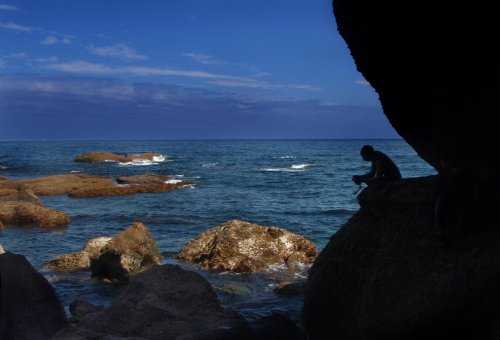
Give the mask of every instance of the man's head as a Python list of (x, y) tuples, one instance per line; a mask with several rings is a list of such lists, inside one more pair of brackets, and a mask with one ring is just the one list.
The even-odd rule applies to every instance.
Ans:
[(374, 153), (374, 148), (370, 145), (365, 145), (361, 148), (361, 152), (360, 153), (364, 161), (371, 161), (373, 153)]

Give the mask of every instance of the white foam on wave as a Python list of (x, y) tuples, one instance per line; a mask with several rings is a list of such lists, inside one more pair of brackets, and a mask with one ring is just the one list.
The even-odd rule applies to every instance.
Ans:
[(74, 173), (79, 173), (82, 171), (76, 170), (72, 170), (69, 172)]
[(8, 168), (8, 166), (4, 165), (0, 165), (0, 170), (4, 170)]
[(119, 162), (119, 165), (124, 166), (144, 166), (152, 165), (156, 165), (160, 164), (158, 162), (154, 162), (146, 159), (134, 159), (133, 161), (127, 162)]
[(214, 167), (218, 165), (218, 163), (216, 162), (214, 163), (208, 163), (202, 164), (202, 167), (206, 168), (209, 167)]
[(162, 162), (166, 161), (166, 157), (160, 154), (159, 156), (153, 156), (153, 161), (156, 162)]
[(286, 155), (288, 156), (284, 156), (278, 157), (281, 159), (293, 159), (297, 157), (293, 156), (290, 156)]
[(303, 163), (299, 164), (295, 164), (291, 165), (291, 169), (304, 169), (309, 168), (313, 166), (313, 164)]
[(164, 182), (166, 184), (176, 184), (182, 182), (182, 180), (178, 179), (171, 179)]

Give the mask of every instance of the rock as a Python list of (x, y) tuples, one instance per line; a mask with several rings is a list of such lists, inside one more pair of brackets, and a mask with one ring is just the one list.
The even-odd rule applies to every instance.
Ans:
[(6, 195), (4, 195), (0, 196), (0, 202), (15, 201), (27, 202), (32, 203), (39, 206), (43, 206), (43, 205), (39, 198), (29, 189), (25, 190), (12, 190), (12, 192)]
[(18, 180), (12, 181), (8, 180), (0, 182), (0, 199), (2, 196), (2, 191), (6, 195), (12, 194), (19, 190), (31, 189), (36, 195), (60, 195), (67, 194), (72, 197), (87, 197), (110, 196), (123, 195), (139, 193), (148, 193), (161, 192), (179, 189), (193, 183), (185, 180), (180, 181), (174, 180), (168, 176), (150, 174), (125, 177), (120, 177), (120, 181), (130, 183), (136, 185), (117, 185), (113, 179), (109, 177), (98, 176), (86, 174), (67, 174), (65, 175), (57, 175), (31, 179)]
[(99, 312), (104, 310), (104, 306), (95, 305), (87, 301), (83, 300), (79, 300), (77, 299), (70, 304), (69, 308), (72, 315), (72, 316), (78, 320), (82, 319), (84, 317), (93, 313)]
[(124, 231), (112, 239), (100, 250), (100, 255), (96, 258), (91, 258), (91, 264), (92, 276), (113, 281), (122, 281), (130, 276), (160, 263), (161, 256), (155, 241), (145, 225), (139, 222), (134, 222)]
[(126, 176), (118, 177), (117, 182), (121, 184), (142, 185), (153, 185), (164, 184), (169, 181), (173, 181), (172, 177), (168, 176), (153, 174), (143, 174), (145, 175)]
[(139, 160), (147, 160), (152, 161), (156, 160), (163, 159), (162, 155), (158, 153), (145, 153), (139, 154), (121, 155), (109, 152), (100, 151), (83, 154), (78, 156), (73, 160), (76, 162), (107, 162), (111, 161), (118, 162), (131, 162)]
[(245, 321), (237, 312), (222, 307), (210, 285), (203, 277), (196, 273), (184, 270), (177, 266), (171, 265), (159, 265), (132, 277), (123, 295), (104, 311), (91, 314), (83, 318), (78, 325), (79, 329), (67, 329), (57, 335), (54, 339), (65, 339), (58, 336), (63, 333), (68, 339), (72, 332), (80, 331), (122, 337), (143, 337), (149, 339), (177, 339), (186, 334), (211, 330), (223, 327), (230, 328)]
[(44, 228), (50, 228), (63, 225), (67, 225), (70, 221), (69, 217), (65, 212), (58, 210), (54, 210), (43, 207), (41, 202), (30, 190), (23, 190), (16, 193), (5, 196), (0, 196), (0, 220), (7, 224), (21, 225), (26, 224), (34, 224)]
[(310, 264), (316, 259), (316, 249), (313, 243), (303, 237), (277, 227), (268, 227), (237, 220), (232, 220), (208, 230), (186, 243), (175, 257), (200, 264), (204, 268), (226, 271), (245, 272), (251, 272), (264, 271), (268, 266), (285, 264), (292, 270), (298, 263)]
[(248, 340), (277, 340), (281, 339), (285, 340), (306, 340), (307, 338), (305, 332), (292, 322), (285, 314), (274, 313), (273, 314), (254, 321), (249, 323), (236, 326), (230, 329), (220, 329), (209, 331), (195, 333), (180, 337), (178, 340), (231, 340), (235, 339)]
[(498, 229), (486, 232), (480, 229), (461, 231), (452, 226), (446, 231), (443, 243), (434, 226), (433, 219), (434, 206), (433, 197), (437, 178), (432, 177), (409, 179), (387, 185), (370, 186), (359, 195), (360, 209), (331, 239), (329, 243), (320, 254), (310, 270), (303, 311), (304, 323), (310, 339), (423, 339), (430, 338), (463, 339), (493, 339), (500, 329), (498, 317), (500, 310), (500, 253), (498, 249), (500, 234)]
[[(0, 255), (5, 253), (5, 250), (1, 244), (0, 245)], [(1, 223), (0, 221), (0, 225), (1, 227)]]
[(7, 177), (1, 176), (0, 177), (0, 181), (5, 180), (7, 180)]
[(0, 197), (9, 195), (17, 193), (19, 191), (16, 189), (0, 189)]
[[(496, 151), (500, 145), (498, 134), (500, 123), (498, 116), (500, 109), (500, 73), (495, 71), (500, 68), (500, 50), (497, 45), (500, 22), (494, 14), (493, 2), (463, 2), (451, 4), (445, 1), (432, 3), (432, 9), (415, 1), (411, 6), (403, 8), (400, 4), (389, 1), (334, 0), (333, 5), (339, 32), (346, 41), (358, 69), (378, 93), (384, 112), (399, 135), (415, 149), (419, 155), (442, 173), (454, 168), (467, 173), (466, 180), (454, 184), (459, 188), (464, 184), (474, 188), (466, 199), (469, 206), (476, 206), (476, 216), (486, 216), (486, 222), (494, 225), (497, 221), (496, 211), (500, 196), (500, 165)], [(461, 209), (457, 206), (452, 209), (456, 211)]]
[(0, 231), (3, 230), (3, 224), (1, 220), (0, 221)]
[(54, 259), (49, 262), (45, 267), (51, 270), (65, 272), (78, 271), (90, 269), (90, 264), (92, 259), (96, 259), (99, 257), (101, 249), (113, 238), (111, 237), (97, 237), (88, 241), (82, 250), (79, 252), (71, 254), (66, 254), (58, 256)]
[(0, 255), (0, 339), (49, 339), (61, 329), (67, 326), (67, 320), (63, 309), (53, 289), (44, 277), (33, 268), (24, 256), (13, 254), (8, 252)]
[(279, 295), (288, 296), (303, 295), (305, 290), (305, 282), (281, 282), (275, 287), (274, 292)]

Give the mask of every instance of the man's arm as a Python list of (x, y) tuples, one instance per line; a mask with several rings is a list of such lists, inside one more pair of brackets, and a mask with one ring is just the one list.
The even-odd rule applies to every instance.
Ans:
[(368, 184), (368, 181), (376, 176), (377, 170), (376, 162), (373, 161), (371, 166), (371, 170), (367, 173), (363, 175), (354, 175), (352, 178), (353, 182), (358, 185), (364, 182)]

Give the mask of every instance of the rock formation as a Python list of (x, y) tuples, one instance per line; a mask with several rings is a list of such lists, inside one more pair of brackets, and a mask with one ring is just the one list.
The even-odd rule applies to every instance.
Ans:
[(107, 335), (126, 337), (141, 337), (149, 339), (178, 339), (182, 336), (192, 333), (208, 331), (222, 327), (227, 328), (243, 323), (244, 319), (236, 312), (222, 307), (210, 285), (204, 278), (194, 272), (186, 271), (177, 266), (169, 265), (154, 266), (154, 267), (131, 278), (130, 283), (123, 295), (104, 311), (90, 314), (82, 319), (78, 324), (78, 328), (69, 328), (60, 332), (54, 339), (67, 339), (76, 334), (98, 334), (103, 338)]
[(70, 221), (69, 216), (62, 211), (49, 209), (44, 207), (39, 199), (29, 190), (21, 190), (5, 196), (0, 196), (0, 221), (6, 224), (22, 225), (25, 224), (34, 224), (44, 228), (50, 228), (68, 224)]
[(99, 252), (99, 256), (95, 258), (90, 258), (90, 265), (92, 272), (92, 276), (113, 281), (120, 281), (126, 279), (130, 276), (160, 263), (161, 256), (154, 239), (145, 225), (139, 222), (134, 222), (124, 231), (112, 239), (104, 245)]
[(91, 260), (97, 259), (100, 255), (101, 250), (113, 237), (97, 237), (88, 241), (82, 250), (76, 253), (61, 255), (50, 261), (45, 267), (51, 270), (65, 272), (78, 271), (90, 269)]
[(0, 256), (0, 339), (49, 339), (61, 329), (67, 326), (67, 322), (64, 311), (53, 289), (44, 277), (36, 271), (24, 257), (7, 252)]
[(145, 160), (152, 161), (162, 159), (163, 157), (160, 153), (145, 153), (139, 154), (121, 155), (109, 152), (103, 151), (97, 151), (84, 154), (78, 156), (73, 160), (76, 162), (132, 162), (136, 161)]
[[(497, 160), (500, 101), (499, 21), (492, 4), (483, 2), (452, 3), (442, 1), (410, 4), (385, 1), (333, 0), (334, 11), (340, 33), (347, 43), (358, 69), (378, 93), (385, 113), (396, 130), (422, 157), (439, 171), (439, 178), (425, 178), (398, 182), (382, 187), (369, 187), (359, 197), (361, 210), (334, 235), (311, 269), (304, 307), (304, 321), (310, 338), (369, 339), (478, 338), (495, 340), (500, 332), (498, 320), (500, 308), (500, 275), (497, 270), (500, 260), (496, 245), (500, 240), (496, 211), (500, 196), (500, 164)], [(435, 225), (441, 226), (442, 232), (438, 236)]]
[(182, 259), (200, 264), (204, 268), (224, 271), (247, 272), (263, 271), (271, 265), (287, 265), (290, 270), (294, 270), (297, 264), (310, 264), (316, 259), (316, 249), (313, 243), (303, 237), (277, 227), (268, 227), (237, 220), (232, 220), (208, 230), (186, 243), (176, 257)]
[(58, 195), (67, 194), (72, 197), (86, 197), (109, 196), (123, 195), (139, 193), (162, 192), (183, 188), (193, 182), (185, 180), (180, 181), (174, 180), (168, 176), (149, 174), (137, 176), (120, 177), (120, 182), (129, 184), (123, 185), (116, 185), (114, 178), (85, 174), (64, 174), (31, 179), (15, 180), (8, 180), (0, 181), (0, 193), (9, 194), (13, 193), (18, 190), (30, 189), (37, 195)]
[(498, 319), (500, 308), (500, 253), (497, 246), (500, 241), (500, 230), (486, 232), (475, 229), (458, 230), (450, 224), (441, 236), (433, 223), (434, 202), (432, 194), (436, 185), (436, 178), (432, 176), (426, 178), (410, 179), (384, 186), (369, 186), (359, 197), (361, 208), (333, 237), (311, 268), (304, 305), (304, 322), (311, 339), (335, 338), (342, 339), (415, 339), (436, 338), (459, 339), (494, 339), (500, 330)]

